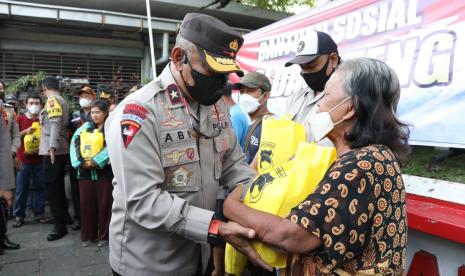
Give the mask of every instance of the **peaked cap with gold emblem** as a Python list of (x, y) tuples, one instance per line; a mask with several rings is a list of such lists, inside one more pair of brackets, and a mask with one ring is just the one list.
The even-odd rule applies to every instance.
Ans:
[(202, 57), (213, 71), (219, 73), (230, 73), (234, 72), (240, 76), (243, 76), (243, 72), (240, 68), (236, 60), (237, 53), (244, 41), (241, 34), (223, 22), (209, 15), (194, 13), (188, 13), (184, 18), (179, 31), (180, 35), (197, 46)]

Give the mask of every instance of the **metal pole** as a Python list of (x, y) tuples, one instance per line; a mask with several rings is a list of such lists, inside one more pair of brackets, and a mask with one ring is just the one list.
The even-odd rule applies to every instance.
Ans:
[(150, 0), (146, 0), (147, 17), (148, 23), (148, 27), (150, 46), (151, 61), (152, 67), (153, 79), (155, 79), (157, 74), (156, 73), (155, 54), (153, 39), (152, 28), (150, 2)]

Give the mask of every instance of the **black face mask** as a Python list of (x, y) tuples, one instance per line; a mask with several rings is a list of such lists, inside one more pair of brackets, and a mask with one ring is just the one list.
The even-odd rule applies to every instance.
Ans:
[(328, 76), (326, 73), (330, 58), (328, 57), (327, 61), (323, 68), (319, 71), (314, 73), (300, 73), (307, 84), (313, 91), (317, 92), (321, 92), (324, 88), (326, 83), (330, 77), (332, 73)]
[(194, 86), (190, 86), (185, 80), (181, 70), (181, 77), (183, 80), (187, 90), (193, 99), (203, 105), (208, 106), (212, 105), (220, 100), (223, 95), (225, 85), (227, 81), (226, 75), (220, 74), (212, 76), (207, 76), (195, 70), (192, 66), (188, 60), (187, 55), (184, 55), (184, 63), (189, 65), (191, 68), (191, 74), (195, 84)]

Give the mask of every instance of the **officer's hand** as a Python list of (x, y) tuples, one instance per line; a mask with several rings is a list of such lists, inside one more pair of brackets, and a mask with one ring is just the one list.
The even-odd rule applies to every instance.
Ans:
[(51, 165), (52, 164), (56, 163), (55, 162), (55, 150), (54, 148), (50, 148), (49, 152), (50, 154)]
[(230, 222), (226, 223), (221, 223), (219, 229), (219, 235), (226, 241), (239, 251), (247, 256), (248, 258), (254, 265), (259, 266), (269, 271), (272, 271), (272, 267), (262, 260), (251, 244), (251, 239), (254, 239), (256, 234), (254, 230), (249, 228), (246, 228), (235, 222)]
[(13, 205), (13, 194), (11, 190), (0, 190), (0, 198), (4, 198), (7, 202), (9, 208), (11, 208)]

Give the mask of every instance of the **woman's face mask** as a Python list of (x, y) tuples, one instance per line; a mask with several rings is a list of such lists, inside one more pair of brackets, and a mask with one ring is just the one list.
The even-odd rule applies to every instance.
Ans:
[(208, 76), (201, 73), (195, 70), (192, 66), (188, 59), (187, 54), (185, 54), (184, 63), (189, 65), (191, 69), (191, 74), (193, 79), (195, 83), (193, 87), (189, 85), (184, 78), (182, 70), (180, 73), (188, 92), (192, 98), (201, 104), (207, 106), (213, 105), (220, 100), (224, 93), (224, 88), (226, 84), (227, 80), (226, 75), (222, 74), (217, 74), (213, 76)]
[(351, 95), (339, 103), (328, 112), (318, 112), (312, 115), (307, 123), (310, 125), (311, 132), (313, 136), (317, 142), (321, 140), (327, 136), (327, 134), (331, 132), (337, 124), (341, 123), (345, 119), (342, 119), (335, 123), (331, 120), (330, 113), (335, 110), (351, 98)]

